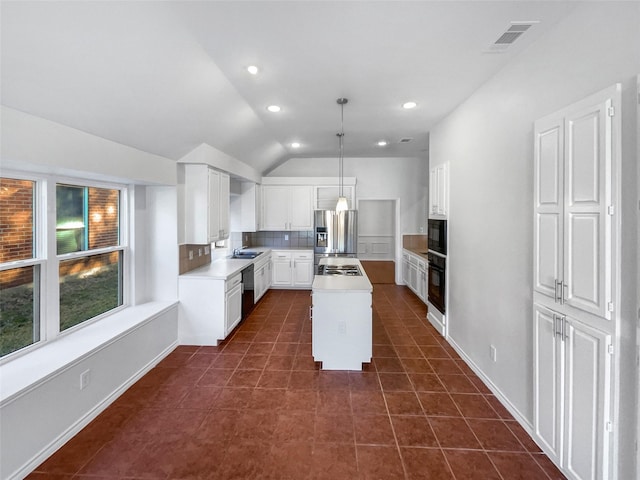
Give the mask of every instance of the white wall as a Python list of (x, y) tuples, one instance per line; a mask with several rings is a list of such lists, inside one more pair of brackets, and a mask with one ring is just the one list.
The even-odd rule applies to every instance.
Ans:
[[(449, 332), (451, 338), (503, 393), (515, 409), (529, 422), (532, 417), (532, 289), (533, 121), (619, 81), (623, 87), (622, 257), (621, 364), (621, 406), (618, 442), (620, 451), (619, 478), (636, 478), (633, 472), (633, 433), (637, 408), (634, 390), (634, 356), (631, 349), (634, 342), (635, 310), (637, 294), (637, 218), (635, 210), (637, 203), (636, 161), (635, 76), (640, 70), (640, 5), (636, 2), (586, 2), (545, 36), (522, 53), (430, 132), (430, 166), (448, 161), (450, 165), (449, 276), (450, 283)], [(497, 346), (497, 364), (490, 361), (489, 344)]]
[[(424, 158), (344, 158), (344, 176), (357, 177), (356, 194), (357, 198), (378, 199), (400, 199), (401, 208), (400, 223), (401, 232), (416, 233), (421, 228), (426, 229), (426, 218), (428, 179), (428, 160)], [(334, 158), (292, 158), (269, 173), (268, 177), (323, 177), (335, 175), (338, 171), (338, 160)]]
[(151, 154), (35, 116), (24, 113), (4, 106), (0, 106), (1, 125), (0, 166), (16, 169), (34, 169), (40, 172), (82, 177), (101, 180), (131, 183), (176, 185), (176, 165), (174, 161), (160, 156)]

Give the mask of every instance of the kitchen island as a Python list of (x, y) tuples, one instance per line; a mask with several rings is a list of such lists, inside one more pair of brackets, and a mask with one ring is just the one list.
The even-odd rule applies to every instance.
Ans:
[[(312, 353), (315, 361), (322, 362), (322, 370), (362, 370), (362, 363), (370, 363), (372, 355), (372, 294), (373, 288), (360, 262), (355, 258), (330, 257), (321, 259), (320, 266), (325, 270), (324, 274), (315, 275), (312, 287)], [(348, 268), (354, 265), (358, 268)]]

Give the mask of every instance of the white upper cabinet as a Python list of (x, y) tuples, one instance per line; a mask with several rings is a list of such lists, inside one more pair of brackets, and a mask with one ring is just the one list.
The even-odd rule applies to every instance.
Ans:
[(614, 154), (611, 131), (615, 113), (611, 92), (606, 91), (535, 123), (535, 156), (534, 287), (535, 291), (551, 298), (556, 302), (610, 320), (613, 309), (612, 275), (613, 217), (616, 213), (613, 191)]
[(260, 185), (250, 182), (243, 182), (238, 185), (238, 193), (230, 197), (230, 218), (231, 231), (236, 232), (255, 232), (259, 230), (260, 198)]
[(429, 188), (429, 197), (430, 201), (429, 214), (430, 217), (446, 217), (448, 214), (448, 164), (444, 163), (430, 169)]
[(264, 185), (262, 188), (262, 203), (263, 211), (261, 229), (266, 230), (280, 231), (285, 230), (311, 230), (313, 227), (313, 186), (274, 185)]
[(219, 172), (201, 164), (185, 164), (184, 198), (185, 202), (185, 244), (204, 244), (211, 243), (228, 238), (229, 232), (229, 175)]
[(228, 174), (220, 172), (219, 175), (219, 240), (227, 239), (229, 237), (230, 229), (230, 178)]

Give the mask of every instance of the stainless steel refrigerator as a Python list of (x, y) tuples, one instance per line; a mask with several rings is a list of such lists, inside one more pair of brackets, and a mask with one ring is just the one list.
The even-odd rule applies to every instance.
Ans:
[(350, 210), (337, 212), (332, 210), (314, 210), (314, 242), (315, 262), (316, 272), (320, 258), (329, 256), (352, 257), (356, 258), (357, 250), (357, 210)]

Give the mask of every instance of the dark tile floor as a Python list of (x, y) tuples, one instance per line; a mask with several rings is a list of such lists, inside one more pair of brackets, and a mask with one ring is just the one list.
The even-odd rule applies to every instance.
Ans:
[(405, 287), (379, 284), (374, 286), (374, 359), (362, 372), (321, 371), (311, 357), (310, 291), (270, 290), (252, 313), (223, 345), (216, 347), (180, 346), (96, 419), (30, 475), (29, 479), (161, 479), (165, 480), (208, 479), (425, 479), (540, 480), (564, 478), (513, 418), (435, 330), (425, 322), (426, 307)]

